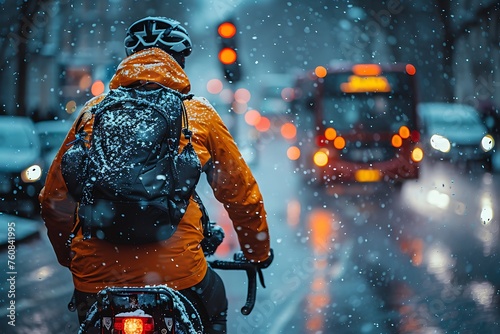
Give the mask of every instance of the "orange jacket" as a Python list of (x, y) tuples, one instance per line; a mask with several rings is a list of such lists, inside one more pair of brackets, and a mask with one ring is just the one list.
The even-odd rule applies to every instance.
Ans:
[[(74, 222), (74, 215), (77, 205), (67, 194), (67, 189), (60, 171), (61, 157), (68, 148), (67, 143), (75, 139), (74, 126), (64, 141), (49, 170), (45, 185), (39, 196), (44, 221), (52, 244), (59, 262), (64, 266), (68, 266), (72, 272), (75, 286), (78, 290), (93, 293), (107, 286), (139, 286), (147, 284), (166, 284), (177, 289), (184, 289), (199, 283), (206, 273), (207, 265), (200, 243), (203, 237), (200, 221), (201, 213), (193, 198), (174, 236), (164, 241), (140, 246), (116, 245), (94, 238), (84, 241), (80, 231), (68, 249), (65, 245)], [(250, 170), (244, 161), (233, 139), (214, 108), (204, 98), (194, 98), (185, 102), (190, 128), (193, 132), (192, 142), (217, 200), (223, 203), (234, 225), (242, 249), (247, 258), (254, 261), (263, 261), (267, 259), (270, 248), (270, 241), (262, 195)], [(157, 82), (183, 93), (189, 93), (191, 83), (182, 69), (168, 54), (157, 48), (151, 48), (134, 54), (122, 61), (110, 83), (110, 89), (129, 85), (140, 80)], [(88, 101), (81, 112), (103, 100), (103, 95)], [(92, 118), (85, 126), (86, 132), (91, 134), (93, 122)], [(186, 144), (186, 139), (181, 135), (181, 148)]]

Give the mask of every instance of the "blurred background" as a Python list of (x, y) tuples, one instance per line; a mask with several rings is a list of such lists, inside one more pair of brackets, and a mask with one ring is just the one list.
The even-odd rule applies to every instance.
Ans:
[[(37, 120), (67, 117), (67, 112), (79, 108), (92, 94), (92, 86), (98, 94), (100, 82), (106, 87), (117, 65), (124, 56), (123, 43), (126, 28), (134, 21), (147, 15), (169, 16), (177, 19), (189, 29), (194, 45), (194, 49), (186, 70), (192, 81), (194, 92), (207, 96), (206, 83), (213, 78), (222, 78), (217, 56), (217, 25), (231, 17), (238, 26), (238, 50), (242, 72), (241, 85), (254, 90), (262, 83), (264, 74), (292, 74), (340, 59), (358, 62), (407, 62), (416, 65), (420, 86), (419, 95), (422, 101), (431, 100), (457, 101), (472, 104), (484, 99), (499, 105), (499, 22), (498, 1), (408, 1), (400, 0), (369, 2), (363, 1), (316, 1), (307, 4), (297, 1), (264, 0), (256, 2), (238, 1), (141, 1), (125, 0), (83, 1), (25, 1), (5, 0), (1, 3), (4, 22), (1, 28), (1, 67), (0, 75), (3, 91), (0, 105), (2, 114), (30, 116)], [(259, 98), (256, 91), (252, 101), (256, 103)]]
[[(123, 46), (127, 26), (146, 15), (174, 17), (188, 29), (194, 46), (185, 68), (194, 94), (206, 97), (223, 117), (258, 181), (265, 201), (276, 260), (265, 272), (267, 288), (259, 288), (256, 308), (248, 317), (239, 313), (247, 291), (244, 273), (221, 273), (229, 293), (229, 333), (431, 333), (492, 334), (500, 332), (500, 221), (499, 179), (500, 33), (500, 0), (389, 0), (385, 1), (205, 0), (160, 1), (136, 0), (69, 1), (65, 0), (0, 0), (2, 23), (0, 30), (0, 224), (1, 258), (7, 259), (8, 223), (16, 224), (16, 328), (7, 324), (8, 309), (0, 310), (0, 333), (76, 333), (78, 319), (66, 309), (73, 287), (68, 269), (58, 266), (39, 214), (37, 197), (54, 155), (83, 104), (92, 97), (107, 92), (110, 79), (125, 54)], [(225, 259), (239, 248), (230, 220), (204, 181), (198, 187), (212, 219), (224, 227), (227, 236), (215, 255)], [(0, 299), (3, 306), (10, 302), (9, 283), (1, 276)], [(221, 38), (219, 27), (227, 21), (234, 25), (234, 37)], [(224, 47), (235, 51), (236, 61), (220, 58)], [(376, 110), (385, 110), (384, 117), (370, 115)]]

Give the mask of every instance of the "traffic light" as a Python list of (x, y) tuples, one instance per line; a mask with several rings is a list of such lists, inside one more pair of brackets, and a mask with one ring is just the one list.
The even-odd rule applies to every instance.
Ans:
[(224, 76), (228, 82), (236, 82), (240, 80), (241, 76), (240, 64), (238, 60), (237, 35), (237, 26), (230, 20), (222, 22), (218, 25), (217, 33), (218, 31), (219, 49), (218, 58), (221, 64), (223, 70)]

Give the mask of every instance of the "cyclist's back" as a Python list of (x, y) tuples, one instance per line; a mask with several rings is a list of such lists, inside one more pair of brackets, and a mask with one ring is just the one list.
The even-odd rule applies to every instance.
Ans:
[[(165, 284), (185, 294), (204, 314), (207, 333), (225, 333), (227, 305), (223, 283), (219, 276), (208, 267), (200, 243), (204, 238), (201, 224), (202, 216), (198, 203), (192, 198), (175, 233), (167, 240), (141, 245), (119, 245), (95, 238), (85, 239), (80, 231), (68, 247), (66, 241), (74, 223), (77, 204), (69, 195), (60, 171), (61, 157), (67, 149), (67, 144), (75, 140), (74, 128), (67, 136), (48, 173), (46, 184), (40, 195), (42, 215), (59, 262), (71, 270), (75, 287), (76, 303), (82, 320), (96, 293), (107, 286), (137, 286)], [(242, 250), (247, 259), (257, 264), (269, 261), (270, 241), (263, 200), (258, 186), (250, 170), (244, 161), (233, 139), (216, 111), (205, 99), (196, 97), (185, 102), (190, 129), (193, 133), (192, 143), (215, 196), (224, 206), (234, 224)], [(167, 18), (149, 17), (136, 22), (128, 29), (125, 44), (128, 57), (121, 62), (110, 83), (110, 89), (139, 86), (154, 89), (162, 85), (185, 94), (190, 91), (190, 82), (183, 69), (185, 59), (191, 52), (191, 42), (186, 30), (177, 22)], [(103, 100), (104, 94), (89, 101), (83, 108), (82, 113)], [(93, 120), (89, 120), (84, 127), (91, 139)], [(181, 148), (188, 141), (181, 135)]]

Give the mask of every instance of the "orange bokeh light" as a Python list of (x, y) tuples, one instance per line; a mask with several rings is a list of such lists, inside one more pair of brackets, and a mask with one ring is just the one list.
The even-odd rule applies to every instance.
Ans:
[(300, 150), (299, 148), (295, 146), (291, 146), (287, 151), (287, 157), (291, 160), (295, 161), (295, 160), (299, 159), (300, 155)]
[(105, 92), (105, 87), (104, 83), (100, 80), (98, 80), (94, 82), (91, 87), (91, 91), (92, 95), (96, 96), (100, 95)]
[(251, 109), (246, 112), (244, 117), (247, 124), (251, 125), (252, 126), (256, 126), (260, 121), (261, 117), (260, 113), (256, 110), (255, 109)]
[(344, 138), (340, 137), (336, 137), (334, 141), (334, 147), (339, 150), (343, 149), (344, 148), (346, 143)]
[(357, 64), (352, 67), (352, 70), (355, 75), (362, 76), (376, 76), (380, 74), (381, 74), (382, 70), (380, 66), (376, 64)]
[(259, 121), (255, 126), (256, 129), (260, 132), (265, 132), (269, 130), (271, 126), (271, 124), (270, 120), (266, 117), (261, 117)]
[(287, 122), (288, 123), (284, 123), (281, 127), (281, 132), (282, 136), (286, 139), (291, 139), (295, 138), (297, 130), (294, 124)]
[(233, 63), (236, 62), (237, 58), (237, 54), (235, 50), (231, 48), (227, 47), (220, 50), (218, 57), (221, 63), (228, 65)]
[(410, 131), (408, 127), (406, 126), (401, 126), (399, 130), (399, 135), (404, 139), (408, 138), (409, 136), (410, 138)]
[(224, 38), (230, 38), (234, 37), (237, 31), (236, 27), (233, 23), (229, 22), (224, 22), (219, 25), (218, 30), (219, 35)]
[(396, 134), (392, 136), (391, 142), (393, 147), (397, 148), (401, 147), (403, 142), (401, 136), (397, 134)]
[(314, 71), (317, 77), (322, 78), (324, 78), (327, 74), (327, 69), (323, 66), (317, 66)]
[(325, 138), (328, 140), (334, 140), (336, 138), (337, 134), (335, 129), (333, 128), (327, 128), (325, 131)]

